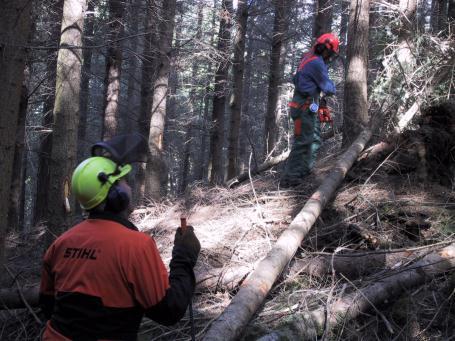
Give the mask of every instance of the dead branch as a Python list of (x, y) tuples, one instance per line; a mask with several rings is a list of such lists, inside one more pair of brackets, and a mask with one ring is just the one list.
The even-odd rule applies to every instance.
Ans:
[(212, 325), (205, 336), (205, 340), (232, 340), (237, 339), (253, 315), (258, 309), (269, 292), (273, 284), (294, 255), (306, 235), (341, 182), (372, 135), (371, 130), (364, 130), (356, 140), (342, 156), (321, 185), (308, 201), (286, 230), (282, 234), (266, 257), (260, 262), (255, 270), (243, 283), (239, 291), (225, 310)]
[[(337, 326), (356, 318), (372, 309), (379, 312), (377, 306), (392, 301), (407, 291), (424, 284), (427, 280), (431, 279), (435, 276), (453, 270), (455, 266), (455, 242), (439, 251), (431, 253), (415, 263), (402, 268), (397, 269), (391, 274), (373, 282), (373, 284), (363, 288), (358, 288), (354, 286), (354, 291), (341, 297), (332, 304), (330, 308), (330, 314), (326, 317), (325, 307), (297, 314), (293, 317), (292, 330), (297, 331), (298, 335), (293, 336), (298, 339), (313, 339), (322, 333), (325, 327), (332, 330)], [(276, 339), (281, 335), (281, 331), (276, 331), (261, 338), (262, 341)]]
[(234, 178), (226, 181), (225, 184), (226, 187), (231, 188), (236, 186), (242, 182), (246, 180), (251, 176), (256, 175), (284, 161), (288, 158), (290, 151), (287, 151), (283, 153), (266, 161), (260, 165), (256, 168), (245, 172)]
[(236, 266), (238, 267), (220, 268), (210, 269), (206, 271), (201, 271), (196, 274), (196, 291), (200, 292), (207, 291), (211, 291), (226, 290), (230, 291), (235, 289), (239, 286), (241, 281), (252, 271), (252, 268), (247, 266)]

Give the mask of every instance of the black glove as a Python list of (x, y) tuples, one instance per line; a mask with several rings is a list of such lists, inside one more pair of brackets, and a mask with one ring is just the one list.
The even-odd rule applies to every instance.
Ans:
[(187, 226), (183, 233), (181, 227), (178, 228), (175, 235), (173, 254), (179, 250), (182, 250), (190, 259), (193, 268), (196, 263), (201, 247), (200, 243), (194, 232), (193, 226)]

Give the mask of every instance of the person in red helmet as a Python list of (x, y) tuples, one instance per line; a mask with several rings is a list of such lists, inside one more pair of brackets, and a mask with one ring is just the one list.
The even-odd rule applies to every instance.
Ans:
[(327, 33), (318, 37), (311, 51), (304, 55), (293, 78), (293, 82), (295, 86), (293, 98), (289, 104), (291, 117), (294, 123), (294, 140), (284, 173), (279, 184), (283, 187), (287, 187), (296, 186), (302, 183), (303, 179), (309, 174), (314, 165), (318, 150), (321, 144), (320, 131), (320, 124), (318, 114), (319, 103), (321, 92), (328, 96), (335, 94), (335, 85), (328, 75), (327, 63), (339, 53), (339, 41), (337, 37), (331, 33)]

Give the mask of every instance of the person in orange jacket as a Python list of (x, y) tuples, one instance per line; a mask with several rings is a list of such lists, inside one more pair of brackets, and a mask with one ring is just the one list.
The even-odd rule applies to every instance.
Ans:
[(182, 318), (191, 300), (195, 287), (194, 269), (200, 250), (200, 244), (190, 225), (185, 231), (177, 228), (170, 266), (170, 273), (168, 274), (153, 238), (139, 231), (127, 218), (129, 205), (131, 198), (131, 189), (124, 177), (133, 169), (129, 164), (119, 165), (110, 159), (100, 156), (95, 156), (84, 161), (76, 167), (72, 177), (72, 190), (81, 205), (88, 213), (88, 218), (61, 235), (48, 249), (44, 257), (40, 290), (40, 304), (48, 321), (42, 336), (43, 340), (136, 340), (139, 327), (144, 315), (163, 325), (172, 325)]

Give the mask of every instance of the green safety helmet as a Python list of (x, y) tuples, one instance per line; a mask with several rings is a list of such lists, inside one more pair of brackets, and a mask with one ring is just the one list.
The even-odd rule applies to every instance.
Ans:
[(95, 156), (87, 159), (80, 163), (76, 168), (72, 176), (72, 191), (83, 209), (89, 210), (101, 204), (107, 197), (109, 190), (114, 183), (126, 175), (132, 170), (132, 166), (129, 163), (122, 166), (117, 165), (115, 162), (107, 158), (99, 156)]

